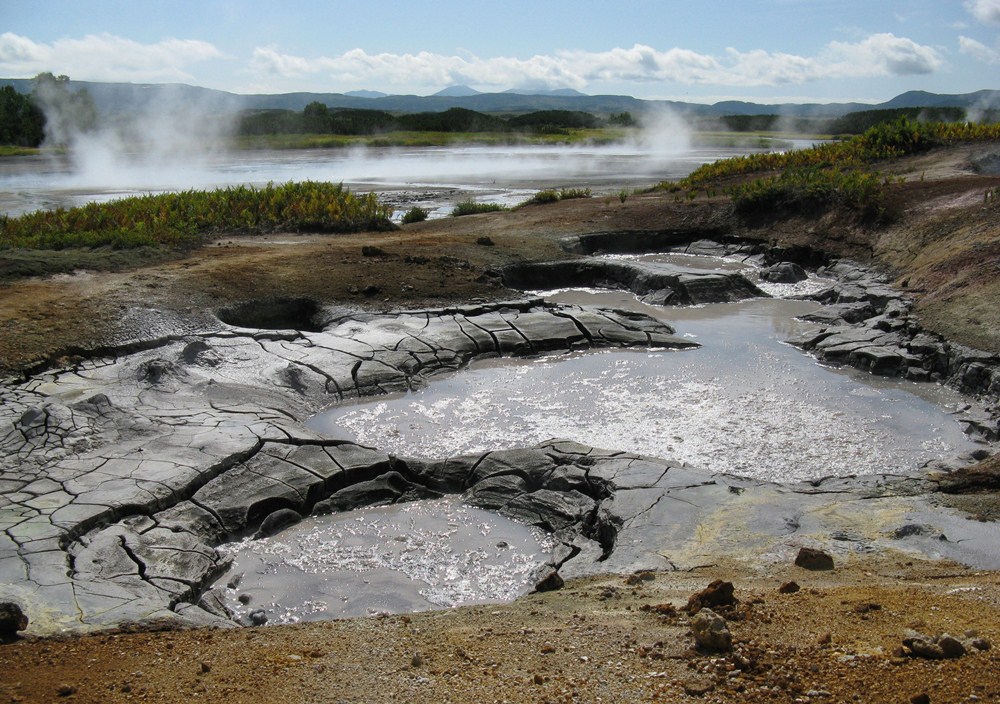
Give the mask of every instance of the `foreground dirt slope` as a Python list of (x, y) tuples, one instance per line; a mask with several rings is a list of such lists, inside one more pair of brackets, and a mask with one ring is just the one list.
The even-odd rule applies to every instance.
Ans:
[[(645, 575), (645, 579), (611, 576), (568, 584), (563, 590), (524, 597), (516, 603), (401, 616), (239, 630), (104, 634), (64, 640), (43, 640), (0, 646), (0, 701), (153, 702), (223, 701), (228, 702), (625, 702), (629, 701), (776, 702), (907, 702), (926, 694), (931, 702), (1000, 701), (1000, 648), (949, 660), (929, 660), (895, 655), (908, 628), (929, 634), (974, 632), (992, 643), (1000, 642), (1000, 584), (995, 574), (976, 574), (948, 564), (911, 563), (894, 556), (877, 556), (845, 564), (830, 572), (811, 572), (792, 566), (776, 566), (770, 574), (744, 564), (719, 564), (684, 573)], [(718, 608), (729, 617), (735, 643), (734, 655), (695, 652), (686, 613), (672, 611), (715, 578), (733, 579), (738, 606)], [(793, 594), (778, 593), (779, 586), (794, 579), (803, 589)]]

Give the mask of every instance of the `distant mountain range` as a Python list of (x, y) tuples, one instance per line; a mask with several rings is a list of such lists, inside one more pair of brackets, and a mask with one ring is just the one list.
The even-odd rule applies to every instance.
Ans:
[[(307, 92), (243, 95), (182, 84), (146, 84), (70, 81), (67, 85), (70, 90), (88, 89), (100, 113), (110, 116), (158, 109), (165, 103), (190, 103), (208, 112), (225, 113), (247, 110), (280, 109), (299, 111), (312, 102), (320, 102), (332, 108), (367, 108), (395, 112), (435, 112), (457, 107), (489, 113), (514, 114), (545, 110), (574, 110), (602, 114), (629, 112), (638, 114), (663, 107), (691, 116), (745, 115), (776, 114), (794, 117), (838, 117), (856, 111), (898, 108), (943, 107), (959, 107), (969, 109), (1000, 109), (1000, 90), (983, 90), (972, 93), (953, 95), (909, 91), (881, 104), (851, 103), (800, 103), (764, 104), (740, 101), (723, 101), (711, 105), (674, 101), (645, 100), (619, 95), (587, 95), (570, 89), (542, 90), (514, 89), (498, 93), (482, 93), (467, 86), (451, 86), (431, 96), (389, 95), (374, 91), (353, 91), (344, 94)], [(0, 86), (11, 85), (19, 92), (28, 93), (33, 88), (31, 79), (0, 79)]]

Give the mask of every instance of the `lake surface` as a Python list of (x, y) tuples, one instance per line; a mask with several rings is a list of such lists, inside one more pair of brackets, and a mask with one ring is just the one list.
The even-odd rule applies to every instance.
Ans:
[[(220, 152), (163, 151), (152, 155), (133, 155), (95, 142), (65, 157), (33, 156), (0, 159), (0, 211), (14, 216), (31, 210), (78, 206), (92, 201), (104, 201), (143, 193), (215, 188), (241, 184), (261, 185), (304, 180), (341, 182), (355, 191), (376, 191), (401, 212), (413, 205), (421, 205), (438, 218), (449, 214), (456, 203), (470, 198), (513, 205), (528, 199), (541, 188), (591, 188), (596, 195), (683, 177), (701, 164), (752, 151), (737, 147), (689, 148), (680, 134), (675, 138), (600, 146), (519, 146), (503, 147), (467, 146), (400, 148), (276, 150)], [(809, 146), (804, 140), (795, 146)]]

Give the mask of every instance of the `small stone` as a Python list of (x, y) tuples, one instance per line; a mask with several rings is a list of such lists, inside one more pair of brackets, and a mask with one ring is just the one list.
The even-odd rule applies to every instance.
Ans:
[(834, 569), (834, 561), (831, 555), (821, 550), (806, 547), (802, 547), (799, 551), (795, 559), (794, 564), (805, 569), (816, 571), (817, 570), (830, 570)]
[(76, 693), (77, 690), (76, 687), (68, 684), (63, 684), (58, 687), (57, 692), (58, 697), (66, 697), (71, 696)]
[(549, 644), (545, 644), (547, 645), (543, 645), (540, 652), (543, 654), (551, 654), (556, 652), (556, 648)]
[(16, 636), (17, 631), (21, 631), (27, 628), (29, 620), (27, 616), (18, 604), (13, 602), (0, 602), (0, 638), (10, 638)]
[(794, 581), (790, 581), (783, 584), (779, 587), (778, 592), (782, 594), (791, 594), (800, 591), (801, 587)]
[(689, 599), (686, 609), (689, 613), (697, 613), (701, 608), (710, 607), (730, 606), (739, 603), (734, 596), (734, 587), (732, 583), (714, 579), (705, 589), (692, 595)]
[(487, 236), (482, 236), (477, 238), (476, 244), (483, 246), (494, 246), (495, 244), (491, 238)]
[(991, 649), (991, 642), (987, 639), (983, 637), (977, 637), (970, 640), (970, 645), (974, 648), (981, 651), (987, 651)]
[(829, 645), (832, 641), (832, 632), (826, 632), (821, 635), (817, 641), (818, 645)]
[(943, 649), (938, 645), (925, 637), (911, 637), (903, 639), (903, 645), (910, 650), (913, 655), (930, 659), (943, 659), (945, 656)]
[(708, 693), (714, 689), (714, 683), (710, 677), (704, 676), (695, 676), (685, 680), (682, 685), (686, 694), (690, 696), (702, 696)]
[(417, 652), (414, 652), (411, 658), (410, 664), (414, 668), (423, 666), (424, 660), (421, 654)]
[(253, 625), (258, 626), (264, 625), (268, 620), (267, 614), (261, 609), (257, 609), (259, 610), (252, 611), (249, 615), (250, 620)]
[(553, 568), (547, 571), (535, 584), (535, 592), (541, 592), (554, 591), (562, 588), (565, 583), (558, 571)]
[(929, 695), (925, 693), (921, 693), (910, 698), (910, 704), (930, 704), (931, 701)]
[(246, 605), (250, 603), (252, 599), (251, 595), (247, 593), (243, 593), (238, 596), (238, 600), (241, 604)]
[(965, 645), (960, 641), (954, 637), (948, 634), (944, 634), (937, 639), (937, 644), (943, 652), (945, 658), (958, 658), (968, 654)]
[(200, 669), (202, 674), (208, 674), (211, 670), (211, 664), (203, 660), (200, 665)]
[(732, 636), (724, 619), (709, 608), (702, 608), (691, 620), (691, 629), (695, 639), (696, 645), (699, 649), (725, 652), (732, 651)]
[(536, 673), (533, 677), (533, 683), (536, 685), (540, 685), (544, 684), (545, 679), (544, 678), (541, 674)]

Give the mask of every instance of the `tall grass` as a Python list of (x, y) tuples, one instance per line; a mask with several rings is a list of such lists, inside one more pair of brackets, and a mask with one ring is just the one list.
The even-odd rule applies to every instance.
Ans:
[(876, 125), (860, 135), (844, 141), (817, 145), (807, 149), (776, 153), (749, 154), (703, 165), (678, 182), (661, 182), (654, 189), (676, 192), (684, 190), (694, 194), (699, 189), (711, 190), (741, 177), (754, 174), (767, 174), (750, 180), (743, 179), (725, 189), (739, 211), (748, 212), (777, 208), (804, 211), (831, 206), (843, 207), (867, 219), (879, 219), (885, 216), (886, 186), (897, 180), (871, 171), (872, 165), (880, 161), (921, 153), (935, 147), (968, 142), (1000, 141), (1000, 123), (929, 123), (912, 121), (904, 117), (894, 122)]
[(498, 203), (481, 203), (470, 199), (458, 203), (454, 208), (451, 215), (455, 217), (484, 213), (506, 211), (510, 209), (506, 206)]
[(0, 217), (0, 249), (59, 249), (79, 247), (129, 248), (147, 246), (177, 246), (193, 244), (214, 233), (260, 234), (279, 231), (312, 232), (346, 232), (393, 229), (391, 207), (381, 204), (374, 194), (356, 195), (337, 183), (308, 182), (271, 184), (261, 188), (239, 186), (209, 191), (192, 191), (130, 197), (106, 203), (91, 203), (81, 207), (29, 213), (18, 217)]

